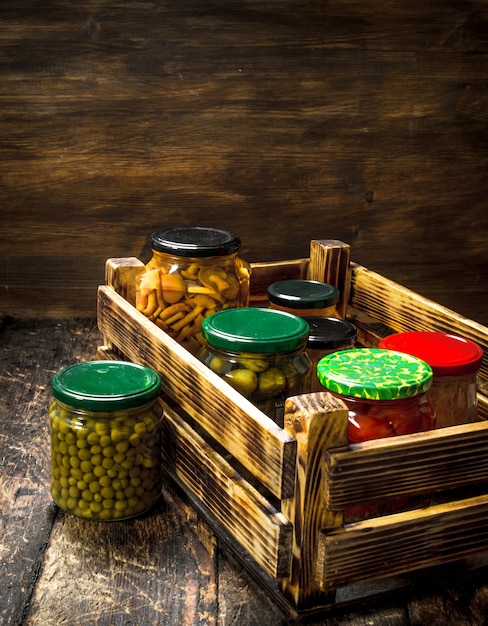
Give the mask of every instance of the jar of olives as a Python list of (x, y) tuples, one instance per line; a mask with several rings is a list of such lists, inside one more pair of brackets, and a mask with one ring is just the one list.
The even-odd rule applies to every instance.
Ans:
[(138, 275), (136, 283), (136, 308), (192, 353), (196, 354), (204, 343), (201, 331), (204, 318), (219, 310), (236, 307), (247, 307), (249, 298), (250, 265), (237, 256), (240, 248), (240, 238), (228, 231), (214, 228), (200, 227), (167, 227), (153, 233), (150, 239), (153, 255), (142, 273)]
[(269, 304), (270, 308), (286, 311), (302, 317), (307, 316), (332, 316), (337, 317), (336, 305), (339, 299), (339, 291), (335, 286), (320, 281), (300, 279), (291, 279), (274, 282), (267, 289)]
[(102, 521), (126, 519), (143, 513), (155, 504), (161, 493), (161, 426), (162, 412), (157, 401), (161, 382), (158, 374), (145, 366), (119, 361), (87, 361), (65, 367), (54, 375), (51, 384), (53, 399), (49, 412), (51, 432), (51, 461), (52, 467), (51, 490), (53, 499), (62, 510), (87, 520)]
[(205, 364), (282, 427), (284, 419), (284, 404), (287, 397), (303, 393), (308, 390), (311, 365), (306, 349), (309, 326), (302, 318), (286, 312), (262, 308), (241, 308), (217, 312), (203, 321), (202, 330), (205, 340), (205, 344), (198, 356)]

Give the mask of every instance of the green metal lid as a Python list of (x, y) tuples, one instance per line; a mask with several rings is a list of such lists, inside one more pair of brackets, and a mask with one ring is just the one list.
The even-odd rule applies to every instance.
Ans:
[(202, 326), (202, 333), (206, 341), (214, 347), (234, 352), (264, 353), (268, 354), (276, 352), (290, 352), (306, 344), (309, 331), (309, 326), (305, 320), (293, 314), (277, 310), (261, 308), (236, 308), (219, 311), (204, 319)]
[(107, 411), (125, 409), (144, 405), (154, 399), (159, 395), (161, 380), (158, 374), (146, 366), (123, 361), (101, 361), (89, 361), (72, 364), (58, 371), (52, 378), (51, 385), (54, 398), (68, 405), (93, 411)]
[(330, 284), (318, 281), (299, 279), (291, 279), (274, 282), (268, 288), (268, 297), (271, 302), (278, 305), (293, 309), (310, 308), (322, 308), (331, 306), (338, 302), (339, 298), (339, 292), (337, 288)]
[(328, 390), (346, 396), (374, 400), (392, 400), (412, 397), (425, 392), (431, 387), (433, 374), (430, 366), (416, 357), (403, 353), (375, 348), (359, 348), (334, 352), (322, 358), (318, 363), (317, 372), (320, 383)]

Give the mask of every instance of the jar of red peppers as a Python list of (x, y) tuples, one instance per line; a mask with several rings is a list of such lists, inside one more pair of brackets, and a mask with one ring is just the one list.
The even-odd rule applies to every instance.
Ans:
[(379, 347), (407, 353), (423, 359), (433, 368), (433, 383), (429, 393), (430, 400), (436, 413), (436, 427), (444, 427), (477, 421), (477, 383), (476, 378), (482, 362), (483, 352), (479, 346), (470, 340), (454, 335), (440, 332), (418, 331), (413, 331), (390, 335), (380, 341)]
[[(355, 444), (376, 439), (410, 434), (431, 429), (435, 426), (435, 414), (428, 400), (427, 392), (432, 385), (432, 371), (429, 365), (423, 361), (407, 354), (374, 348), (355, 348), (331, 353), (318, 362), (318, 377), (323, 387), (332, 394), (340, 398), (348, 408), (348, 443)], [(408, 503), (408, 497), (397, 497), (378, 503), (365, 504), (343, 511), (349, 520), (391, 513), (403, 509)]]
[(247, 307), (249, 298), (250, 265), (238, 257), (240, 238), (231, 232), (222, 229), (202, 227), (170, 227), (163, 228), (152, 234), (150, 239), (153, 255), (136, 282), (136, 308), (163, 330), (195, 355), (204, 343), (201, 331), (203, 319), (219, 310), (236, 307)]

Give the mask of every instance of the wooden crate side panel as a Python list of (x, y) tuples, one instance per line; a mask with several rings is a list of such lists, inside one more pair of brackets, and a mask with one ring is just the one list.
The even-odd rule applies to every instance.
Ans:
[(131, 304), (135, 307), (136, 295), (136, 276), (145, 268), (144, 263), (135, 257), (130, 257), (126, 258), (114, 258), (108, 259), (105, 265), (105, 280), (106, 284), (114, 288), (116, 292), (127, 300)]
[[(484, 394), (488, 396), (488, 328), (460, 315), (455, 312), (424, 297), (356, 263), (351, 263), (351, 288), (349, 304), (360, 313), (370, 316), (379, 324), (383, 324), (395, 332), (414, 331), (412, 330), (449, 332), (460, 335), (477, 343), (484, 350), (484, 356), (479, 378), (479, 387)], [(361, 328), (360, 320), (353, 320)], [(365, 332), (369, 331), (367, 324)]]
[(488, 495), (425, 508), (424, 509), (356, 523), (339, 530), (321, 533), (318, 549), (317, 569), (318, 583), (324, 591), (362, 582), (396, 575), (442, 564), (481, 553), (488, 549)]
[(171, 469), (228, 532), (271, 577), (280, 578), (289, 574), (291, 559), (292, 526), (282, 513), (276, 510), (270, 502), (256, 491), (224, 458), (210, 446), (173, 410), (165, 404), (164, 409), (164, 455), (167, 467)]
[(293, 492), (296, 452), (296, 441), (196, 358), (140, 313), (109, 286), (100, 286), (98, 293), (98, 321), (100, 330), (109, 342), (122, 349), (125, 357), (135, 362), (143, 363), (155, 369), (162, 377), (164, 391), (216, 440), (223, 446), (274, 495), (280, 499), (290, 496)]
[(267, 293), (268, 286), (274, 282), (291, 279), (303, 279), (307, 278), (307, 274), (309, 262), (309, 258), (303, 258), (301, 259), (270, 262), (251, 263), (250, 292), (250, 306), (258, 306), (267, 307), (269, 303)]
[(364, 503), (398, 495), (412, 495), (430, 493), (486, 482), (488, 475), (488, 421), (472, 424), (445, 428), (417, 434), (372, 441), (355, 445), (349, 449), (328, 451), (324, 459), (325, 497), (328, 509), (337, 510)]

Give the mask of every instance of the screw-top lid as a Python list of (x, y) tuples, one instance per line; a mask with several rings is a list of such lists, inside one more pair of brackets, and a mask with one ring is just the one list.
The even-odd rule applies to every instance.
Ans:
[(415, 396), (425, 392), (432, 386), (432, 370), (428, 364), (414, 356), (394, 351), (371, 348), (359, 348), (338, 351), (324, 357), (318, 363), (318, 377), (321, 384), (330, 391), (346, 396), (374, 400), (390, 400), (407, 398)]
[(339, 348), (345, 345), (353, 345), (356, 340), (357, 334), (357, 330), (355, 326), (347, 321), (332, 317), (311, 316), (302, 318), (310, 325), (310, 331), (308, 339), (307, 346), (312, 349), (320, 349), (329, 350)]
[(72, 364), (58, 371), (52, 378), (51, 385), (54, 398), (68, 405), (93, 411), (107, 411), (125, 409), (144, 405), (159, 396), (161, 381), (159, 375), (151, 369), (143, 365), (122, 361), (101, 361), (89, 361)]
[(475, 343), (465, 338), (454, 335), (439, 332), (419, 331), (413, 331), (390, 335), (380, 341), (379, 347), (407, 353), (422, 359), (428, 363), (432, 368), (435, 376), (461, 375), (475, 372), (480, 368), (483, 355), (482, 349)]
[(198, 227), (170, 227), (161, 229), (153, 233), (150, 238), (151, 246), (153, 250), (157, 251), (185, 257), (200, 257), (223, 256), (237, 252), (240, 246), (240, 238), (233, 233), (229, 231), (213, 228), (196, 226)]
[(202, 326), (202, 333), (207, 342), (214, 347), (234, 352), (266, 353), (283, 352), (289, 352), (306, 345), (309, 329), (307, 322), (301, 318), (290, 313), (271, 309), (257, 308), (236, 308), (219, 311), (204, 319)]
[(273, 283), (268, 287), (268, 299), (273, 303), (285, 307), (295, 309), (323, 308), (336, 304), (339, 299), (339, 290), (334, 286), (323, 282), (310, 280), (298, 279), (292, 279), (288, 280), (284, 280)]

